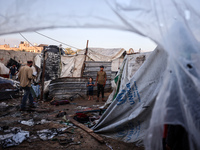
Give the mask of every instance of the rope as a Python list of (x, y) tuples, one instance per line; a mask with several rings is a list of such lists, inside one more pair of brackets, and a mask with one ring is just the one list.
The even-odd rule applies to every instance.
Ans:
[(70, 45), (57, 40), (43, 34), (36, 31), (34, 32), (36, 33), (50, 39), (57, 42), (70, 47), (73, 48), (78, 49), (80, 48), (75, 47)]
[(36, 50), (40, 50), (38, 49), (26, 38), (20, 33), (19, 33), (29, 44), (36, 48)]

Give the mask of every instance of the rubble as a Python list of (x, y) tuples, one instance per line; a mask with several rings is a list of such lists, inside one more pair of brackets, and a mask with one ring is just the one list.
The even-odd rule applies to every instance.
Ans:
[[(102, 143), (95, 140), (96, 135), (90, 128), (95, 125), (98, 120), (100, 116), (100, 112), (96, 102), (92, 101), (90, 102), (84, 99), (74, 99), (74, 104), (60, 105), (51, 105), (50, 102), (40, 101), (36, 101), (38, 107), (31, 111), (30, 110), (24, 111), (19, 111), (20, 98), (17, 99), (8, 99), (0, 102), (0, 108), (4, 108), (0, 112), (0, 120), (1, 118), (0, 127), (0, 135), (1, 147), (4, 148), (12, 146), (16, 149), (45, 149), (48, 145), (48, 149), (53, 149), (57, 148), (61, 149), (63, 148), (68, 149), (100, 149), (100, 147), (105, 150), (110, 149), (107, 145)], [(69, 118), (69, 116), (74, 117), (77, 111), (82, 111), (83, 116), (87, 116), (88, 121), (83, 124), (78, 122), (79, 126), (74, 124)], [(114, 143), (119, 143), (113, 140), (113, 144), (108, 143), (113, 147)], [(100, 107), (103, 103), (97, 103)], [(87, 129), (83, 131), (82, 127)], [(103, 137), (102, 141), (105, 141)], [(89, 133), (86, 131), (88, 129)]]
[(5, 134), (6, 133), (8, 134), (0, 135), (0, 145), (4, 148), (12, 146), (16, 146), (18, 145), (28, 138), (29, 138), (29, 131), (20, 130), (22, 129), (20, 128), (14, 128), (16, 127), (12, 128), (9, 130), (3, 130)]
[(38, 135), (40, 139), (45, 140), (49, 140), (53, 138), (55, 136), (59, 134), (63, 133), (63, 131), (64, 131), (68, 128), (61, 128), (57, 129), (54, 128), (50, 129), (46, 129), (39, 131), (37, 131), (37, 135)]

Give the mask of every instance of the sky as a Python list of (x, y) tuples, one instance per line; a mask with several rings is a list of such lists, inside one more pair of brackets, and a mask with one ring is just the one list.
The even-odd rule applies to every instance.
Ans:
[[(106, 48), (123, 48), (126, 50), (133, 48), (136, 52), (141, 48), (142, 51), (150, 51), (155, 50), (156, 44), (147, 38), (146, 38), (129, 31), (133, 29), (129, 24), (136, 25), (142, 28), (141, 24), (133, 19), (138, 19), (137, 12), (135, 15), (127, 11), (122, 20), (111, 7), (106, 0), (75, 0), (71, 1), (61, 0), (57, 1), (53, 0), (36, 0), (30, 3), (29, 1), (23, 0), (19, 1), (13, 0), (1, 0), (0, 2), (6, 6), (0, 9), (0, 33), (6, 33), (6, 35), (0, 35), (0, 44), (10, 44), (11, 47), (18, 46), (21, 41), (26, 41), (19, 33), (7, 35), (7, 33), (13, 33), (17, 31), (37, 31), (37, 29), (52, 27), (51, 29), (47, 29), (39, 30), (38, 32), (79, 49), (85, 49), (87, 40), (89, 40), (89, 47)], [(60, 45), (60, 43), (53, 41), (34, 32), (21, 32), (24, 37), (31, 43), (54, 45)], [(118, 12), (118, 5), (129, 8), (130, 1), (117, 0), (115, 5)], [(63, 44), (64, 49), (65, 48), (69, 47)], [(56, 27), (63, 27), (61, 28), (54, 28)], [(124, 18), (127, 21), (123, 21)], [(146, 29), (146, 25), (144, 29)]]
[[(72, 46), (72, 50), (77, 50), (74, 48), (83, 49), (86, 47), (86, 43), (88, 39), (89, 41), (89, 47), (108, 48), (123, 48), (128, 51), (131, 47), (135, 50), (133, 51), (137, 51), (141, 48), (142, 51), (152, 51), (155, 49), (156, 45), (154, 42), (149, 39), (134, 33), (133, 32), (116, 30), (99, 28), (98, 29), (90, 28), (92, 29), (86, 28), (83, 29), (79, 28), (69, 28), (61, 29), (57, 28), (59, 29), (49, 29), (37, 31), (38, 32), (52, 38), (64, 43), (68, 45), (61, 44), (65, 48)], [(35, 32), (23, 32), (25, 33), (20, 33), (32, 44), (36, 43), (38, 44), (59, 45), (60, 45), (60, 43), (47, 38)], [(14, 47), (15, 45), (19, 45), (20, 41), (27, 41), (19, 34), (12, 34), (8, 35), (0, 36), (0, 45), (5, 44), (10, 44), (11, 47)], [(66, 46), (69, 45), (71, 46)]]

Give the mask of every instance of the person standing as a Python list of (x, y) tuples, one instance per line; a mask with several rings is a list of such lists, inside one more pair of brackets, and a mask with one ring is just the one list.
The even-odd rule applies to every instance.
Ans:
[(18, 78), (20, 82), (20, 85), (24, 91), (24, 95), (22, 99), (21, 104), (20, 111), (24, 111), (25, 110), (27, 98), (29, 98), (29, 107), (31, 108), (35, 108), (33, 101), (34, 101), (33, 97), (31, 93), (31, 81), (34, 77), (33, 75), (33, 71), (31, 67), (32, 67), (33, 62), (31, 61), (27, 61), (27, 65), (20, 68)]
[(9, 71), (10, 79), (16, 80), (14, 79), (16, 79), (16, 75), (18, 72), (15, 64), (11, 66)]
[(101, 91), (102, 97), (102, 101), (104, 101), (104, 89), (106, 82), (106, 77), (107, 79), (106, 72), (104, 70), (104, 66), (100, 66), (100, 71), (97, 72), (97, 75), (95, 85), (97, 85), (97, 102), (99, 102), (99, 97)]
[(88, 89), (88, 98), (89, 96), (88, 100), (93, 100), (93, 90), (94, 84), (92, 76), (91, 78), (90, 76), (89, 81), (87, 85)]

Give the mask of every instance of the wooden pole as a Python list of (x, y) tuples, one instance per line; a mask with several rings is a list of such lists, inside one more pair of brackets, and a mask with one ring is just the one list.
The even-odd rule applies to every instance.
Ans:
[(42, 74), (42, 78), (41, 89), (40, 100), (42, 101), (43, 100), (44, 88), (44, 80), (45, 72), (46, 60), (46, 56), (45, 58), (46, 54), (46, 50), (44, 50), (43, 59), (43, 63)]
[(88, 50), (88, 46), (89, 40), (87, 40), (86, 48), (85, 55), (85, 61), (86, 59), (86, 58)]
[(83, 77), (83, 73), (85, 68), (85, 63), (88, 51), (88, 48), (89, 40), (87, 40), (86, 48), (84, 61), (83, 64), (81, 72), (81, 77)]
[(98, 142), (103, 143), (104, 143), (104, 139), (98, 135), (93, 132), (93, 130), (92, 130), (81, 123), (77, 122), (77, 121), (70, 117), (67, 118), (70, 120), (71, 124), (72, 123), (78, 127), (84, 130), (85, 131), (98, 141)]

